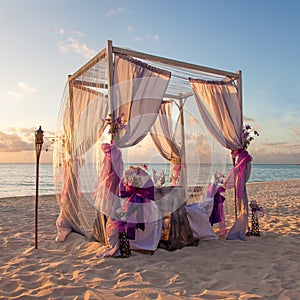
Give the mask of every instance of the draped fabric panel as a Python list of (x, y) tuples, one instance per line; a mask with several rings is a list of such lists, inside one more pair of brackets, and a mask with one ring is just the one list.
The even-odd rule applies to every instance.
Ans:
[[(125, 148), (133, 146), (137, 144), (147, 135), (156, 119), (170, 78), (170, 73), (153, 67), (123, 55), (116, 55), (114, 61), (113, 83), (109, 93), (111, 101), (110, 102), (111, 121), (113, 125), (116, 120), (121, 119), (126, 126), (114, 133), (113, 139), (112, 148), (117, 150), (119, 154), (117, 159), (111, 154), (109, 161), (109, 174), (103, 176), (99, 176), (96, 184), (94, 197), (96, 206), (100, 211), (97, 217), (104, 213), (106, 217), (118, 220), (118, 211), (121, 210), (119, 196), (119, 186), (122, 175), (120, 171), (123, 167), (123, 163), (120, 148)], [(104, 232), (106, 231), (105, 226), (105, 222), (98, 222)], [(109, 175), (114, 173), (114, 176)], [(137, 204), (137, 210), (139, 205)]]
[(199, 79), (190, 79), (190, 81), (194, 96), (196, 102), (200, 113), (207, 128), (212, 135), (217, 139), (220, 144), (226, 148), (235, 150), (243, 148), (242, 137), (242, 114), (241, 107), (239, 102), (235, 85), (230, 82), (220, 81), (207, 81)]
[(112, 104), (112, 111), (116, 119), (121, 116), (125, 120), (126, 126), (119, 134), (119, 140), (116, 142), (120, 148), (126, 148), (137, 144), (145, 137), (156, 120), (170, 77), (170, 72), (164, 71), (150, 66), (146, 64), (123, 55), (115, 55), (113, 86), (111, 90)]
[[(189, 79), (193, 90), (194, 97), (200, 113), (207, 128), (220, 144), (226, 148), (233, 150), (237, 157), (237, 162), (241, 161), (244, 156), (243, 144), (242, 131), (242, 112), (235, 85), (228, 81), (207, 81), (199, 79)], [(245, 164), (240, 175), (236, 175), (236, 170), (241, 170), (235, 166), (231, 172), (235, 183), (242, 187), (242, 192), (237, 194), (237, 198), (239, 206), (239, 215), (236, 221), (233, 225), (227, 237), (229, 239), (246, 239), (245, 235), (248, 219), (248, 201), (246, 188), (246, 184), (251, 172), (251, 158)]]
[[(80, 115), (77, 126), (74, 133), (73, 148), (74, 155), (72, 156), (77, 158), (78, 154), (83, 154), (91, 148), (97, 141), (99, 136), (101, 136), (105, 128), (105, 124), (102, 120), (107, 116), (108, 108), (108, 97), (101, 94), (92, 96), (90, 92), (89, 100), (88, 104), (82, 111)], [(86, 94), (81, 89), (80, 93)], [(87, 132), (87, 128), (89, 129)]]
[(162, 103), (157, 120), (152, 127), (150, 133), (153, 141), (157, 149), (162, 156), (166, 159), (175, 163), (181, 163), (180, 152), (180, 147), (176, 143), (174, 137), (174, 133), (172, 127), (172, 102), (166, 102)]
[(108, 110), (108, 97), (89, 89), (74, 85), (70, 83), (69, 86), (69, 99), (64, 116), (64, 130), (69, 146), (68, 150), (72, 152), (72, 157), (77, 157), (78, 155), (82, 155), (96, 143), (99, 135), (101, 135), (104, 129), (104, 125), (102, 121), (106, 117)]
[(61, 127), (55, 141), (54, 162), (54, 183), (57, 194), (61, 194), (58, 198), (60, 209), (60, 213), (56, 223), (58, 231), (57, 240), (64, 240), (71, 231), (75, 231), (87, 235), (89, 231), (90, 223), (90, 214), (81, 211), (81, 207), (87, 207), (90, 205), (89, 200), (85, 195), (81, 193), (81, 189), (86, 190), (86, 188), (80, 179), (82, 173), (86, 173), (91, 162), (90, 157), (85, 154), (97, 143), (99, 135), (104, 131), (105, 126), (102, 120), (106, 117), (108, 109), (108, 97), (98, 90), (87, 87), (80, 81), (69, 81), (65, 90), (63, 111), (60, 116)]
[[(181, 153), (180, 146), (176, 142), (175, 137), (175, 133), (172, 127), (172, 102), (164, 102), (161, 106), (158, 117), (155, 122), (151, 129), (150, 134), (155, 145), (159, 153), (167, 160), (171, 162), (170, 170), (172, 185), (177, 185), (178, 180), (182, 180), (184, 176), (180, 176), (180, 172), (182, 172), (181, 165)], [(180, 183), (185, 186), (185, 181)]]

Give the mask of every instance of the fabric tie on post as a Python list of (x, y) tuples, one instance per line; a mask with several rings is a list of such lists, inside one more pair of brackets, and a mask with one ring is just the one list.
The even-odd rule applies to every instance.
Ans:
[(211, 225), (221, 222), (224, 219), (223, 202), (225, 201), (225, 197), (220, 194), (226, 190), (222, 187), (219, 187), (215, 195), (214, 196), (214, 206), (211, 214), (209, 218)]
[(236, 221), (230, 230), (227, 236), (227, 239), (232, 240), (239, 239), (246, 240), (246, 231), (248, 220), (248, 200), (246, 188), (246, 183), (250, 177), (251, 171), (251, 164), (252, 158), (247, 151), (243, 149), (234, 150), (232, 154), (233, 156), (237, 156), (237, 160), (236, 164), (229, 173), (224, 183), (225, 188), (233, 188), (236, 183), (236, 188), (237, 198), (239, 205), (240, 209), (240, 213)]
[(247, 151), (243, 149), (238, 149), (240, 150), (234, 150), (232, 153), (233, 156), (238, 158), (237, 159), (236, 164), (229, 173), (226, 179), (225, 178), (224, 186), (229, 189), (234, 187), (235, 178), (237, 178), (237, 195), (238, 199), (242, 199), (243, 197), (244, 185), (245, 184), (244, 180), (243, 180), (246, 169), (246, 165), (247, 163), (252, 161), (252, 157), (250, 155)]

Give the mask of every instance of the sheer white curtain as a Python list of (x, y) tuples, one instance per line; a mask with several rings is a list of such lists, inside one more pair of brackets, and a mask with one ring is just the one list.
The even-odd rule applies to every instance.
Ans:
[(164, 158), (175, 163), (181, 163), (180, 154), (180, 147), (176, 143), (174, 135), (174, 131), (172, 127), (172, 102), (164, 102), (161, 106), (158, 117), (156, 121), (151, 129), (150, 133), (153, 140), (157, 149)]
[(66, 107), (63, 121), (64, 131), (67, 141), (70, 145), (68, 151), (72, 152), (71, 156), (74, 158), (83, 155), (88, 150), (97, 142), (99, 135), (101, 135), (104, 129), (104, 125), (102, 119), (106, 118), (108, 110), (108, 98), (102, 94), (93, 90), (70, 84), (69, 89), (70, 93), (69, 96), (69, 100)]
[(229, 149), (234, 150), (234, 155), (237, 156), (237, 165), (233, 170), (234, 181), (242, 192), (237, 194), (238, 197), (239, 215), (235, 223), (232, 227), (227, 236), (228, 239), (246, 239), (245, 234), (247, 228), (248, 216), (248, 200), (246, 188), (246, 183), (249, 178), (251, 170), (251, 157), (246, 150), (243, 150), (242, 125), (242, 112), (240, 103), (237, 94), (237, 90), (235, 85), (229, 81), (208, 81), (189, 78), (197, 106), (207, 128), (220, 144)]
[(210, 132), (218, 141), (224, 147), (234, 150), (243, 148), (242, 133), (242, 113), (235, 85), (228, 81), (207, 81), (199, 79), (190, 79), (190, 82), (199, 111), (204, 122), (207, 128)]
[[(170, 100), (166, 102), (162, 103), (159, 113), (158, 117), (155, 122), (150, 131), (151, 136), (154, 143), (157, 149), (162, 156), (166, 159), (171, 162), (170, 173), (172, 181), (172, 185), (176, 185), (178, 180), (180, 179), (181, 165), (181, 153), (180, 146), (176, 143), (175, 134), (175, 129), (177, 124), (176, 123), (173, 130), (172, 110), (173, 104)], [(181, 184), (185, 184), (182, 181)]]
[[(113, 147), (117, 152), (121, 148), (125, 148), (133, 146), (137, 144), (147, 135), (156, 119), (169, 81), (170, 73), (152, 67), (146, 64), (129, 57), (122, 55), (115, 55), (114, 66), (113, 83), (110, 91), (111, 103), (111, 110), (112, 122), (116, 122), (120, 117), (125, 125), (124, 129), (118, 129), (113, 138), (114, 143)], [(123, 161), (120, 151), (120, 156), (118, 160), (111, 157), (110, 164), (110, 170), (114, 175), (114, 183), (108, 176), (105, 185), (110, 186), (109, 191), (111, 200), (107, 202), (108, 196), (104, 196), (100, 193), (96, 195), (97, 207), (105, 207), (110, 216), (117, 220), (116, 209), (119, 204), (119, 187), (118, 185), (123, 175), (120, 170), (123, 170)], [(105, 180), (99, 178), (98, 185), (100, 189)]]
[(112, 111), (116, 119), (121, 116), (125, 120), (126, 126), (124, 130), (120, 131), (117, 143), (120, 148), (126, 148), (137, 144), (145, 137), (154, 123), (157, 117), (169, 80), (171, 74), (169, 72), (155, 68), (132, 58), (122, 55), (115, 55), (114, 69), (113, 86), (111, 90), (112, 104)]
[(99, 92), (79, 85), (75, 85), (69, 82), (67, 93), (65, 96), (66, 103), (64, 112), (62, 116), (63, 128), (63, 134), (60, 140), (56, 141), (54, 158), (55, 160), (54, 184), (56, 189), (61, 195), (59, 201), (60, 209), (60, 213), (56, 221), (58, 234), (57, 239), (63, 241), (72, 230), (85, 234), (89, 231), (89, 217), (84, 214), (80, 214), (79, 205), (89, 205), (88, 199), (81, 194), (81, 189), (86, 190), (84, 182), (80, 181), (80, 175), (83, 170), (86, 171), (90, 162), (84, 157), (88, 150), (97, 142), (99, 134), (101, 135), (105, 127), (102, 121), (107, 115), (108, 107), (108, 98)]

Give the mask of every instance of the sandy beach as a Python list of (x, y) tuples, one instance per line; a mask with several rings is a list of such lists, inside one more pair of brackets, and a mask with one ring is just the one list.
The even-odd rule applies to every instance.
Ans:
[(247, 241), (231, 241), (223, 239), (202, 242), (196, 247), (187, 247), (171, 252), (159, 248), (152, 256), (134, 252), (130, 258), (96, 258), (96, 254), (100, 247), (98, 243), (89, 241), (77, 234), (71, 233), (65, 242), (55, 242), (56, 230), (55, 223), (59, 210), (54, 196), (40, 196), (39, 221), (39, 249), (34, 249), (34, 207), (35, 197), (4, 198), (0, 200), (0, 299), (209, 299), (300, 299), (300, 180), (267, 183), (251, 183), (247, 184), (249, 200), (254, 199), (264, 207), (265, 215), (260, 221), (261, 237), (248, 237)]

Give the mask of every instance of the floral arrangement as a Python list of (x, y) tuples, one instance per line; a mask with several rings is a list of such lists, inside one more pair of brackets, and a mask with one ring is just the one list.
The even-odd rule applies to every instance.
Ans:
[(110, 127), (108, 132), (112, 137), (112, 139), (114, 139), (120, 130), (124, 129), (126, 127), (125, 123), (122, 119), (122, 118), (124, 115), (124, 113), (122, 113), (121, 117), (113, 118), (112, 114), (110, 114), (107, 116), (109, 117), (104, 120), (103, 121), (107, 123)]
[(243, 144), (244, 149), (247, 150), (250, 144), (254, 139), (255, 136), (259, 136), (259, 133), (255, 130), (249, 125), (245, 125), (243, 128), (242, 132)]
[(147, 165), (143, 164), (142, 165), (135, 167), (137, 166), (130, 166), (129, 169), (124, 172), (124, 182), (126, 185), (133, 186), (138, 188), (143, 186), (145, 180), (146, 178), (148, 181), (148, 177), (149, 175), (143, 170), (147, 170), (148, 169)]

